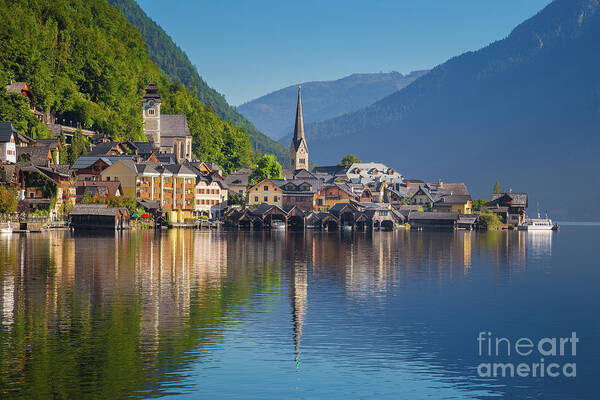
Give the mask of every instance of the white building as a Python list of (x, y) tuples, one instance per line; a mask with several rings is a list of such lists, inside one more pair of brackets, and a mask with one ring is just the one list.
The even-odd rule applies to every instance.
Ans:
[(14, 128), (11, 123), (0, 123), (0, 161), (5, 162), (16, 163), (17, 161), (16, 140), (17, 132)]

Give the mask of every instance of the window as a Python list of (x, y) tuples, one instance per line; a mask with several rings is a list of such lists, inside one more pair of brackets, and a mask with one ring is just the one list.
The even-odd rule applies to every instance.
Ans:
[(255, 202), (258, 202), (259, 200), (258, 196), (255, 196), (254, 199)]
[(111, 181), (111, 177), (109, 176), (107, 176), (106, 179), (107, 181)]
[(318, 199), (318, 205), (322, 206), (323, 204), (323, 199)]
[(277, 202), (278, 202), (278, 196), (274, 196), (274, 201)]
[(267, 202), (268, 202), (268, 197), (266, 196), (264, 196), (264, 201)]
[(148, 111), (148, 115), (152, 116), (155, 115), (155, 110), (153, 109), (149, 109)]
[(306, 160), (303, 158), (301, 159), (300, 160), (300, 164), (303, 164), (304, 165)]
[(264, 186), (264, 191), (268, 191), (269, 189), (269, 187), (268, 186)]

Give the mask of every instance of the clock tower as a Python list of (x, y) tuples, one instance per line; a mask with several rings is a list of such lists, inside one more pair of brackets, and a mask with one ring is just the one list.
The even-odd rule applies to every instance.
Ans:
[(149, 142), (152, 143), (153, 148), (158, 149), (160, 148), (160, 106), (162, 101), (158, 93), (158, 89), (154, 82), (151, 81), (149, 85), (147, 86), (145, 94), (142, 101), (143, 109), (144, 132)]
[(309, 169), (308, 149), (304, 133), (303, 119), (301, 97), (301, 88), (299, 84), (298, 89), (297, 111), (293, 139), (290, 148), (290, 164), (289, 168), (293, 171), (302, 169), (307, 170)]

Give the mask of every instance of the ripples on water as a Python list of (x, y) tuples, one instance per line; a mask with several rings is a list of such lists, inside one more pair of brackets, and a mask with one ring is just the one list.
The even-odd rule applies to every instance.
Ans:
[[(140, 231), (90, 236), (60, 232), (0, 237), (0, 398), (137, 398), (160, 397), (186, 398), (335, 399), (362, 398), (542, 398), (546, 399), (595, 398), (594, 374), (599, 371), (599, 324), (598, 289), (600, 281), (595, 249), (600, 227), (567, 227), (558, 233), (494, 232), (404, 232), (363, 234), (307, 232), (201, 232), (188, 230)], [(478, 353), (476, 338), (480, 330), (511, 338), (567, 336), (577, 330), (582, 349), (577, 355), (578, 377), (574, 379), (483, 379), (477, 377)]]

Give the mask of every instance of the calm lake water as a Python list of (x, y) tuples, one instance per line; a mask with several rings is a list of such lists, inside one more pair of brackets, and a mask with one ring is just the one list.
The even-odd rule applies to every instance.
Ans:
[[(63, 232), (0, 236), (0, 398), (53, 399), (110, 399), (114, 398), (233, 399), (469, 399), (476, 398), (597, 399), (600, 368), (600, 273), (599, 252), (600, 226), (565, 226), (558, 232), (399, 232), (364, 234), (313, 232), (201, 232), (189, 230), (147, 231), (86, 235)], [(579, 339), (574, 356), (568, 343), (566, 354), (545, 357), (544, 363), (576, 363), (576, 377), (480, 377), (477, 369), (482, 362), (540, 363), (540, 353), (528, 356), (479, 354), (480, 331), (511, 340), (570, 337), (574, 331)]]

